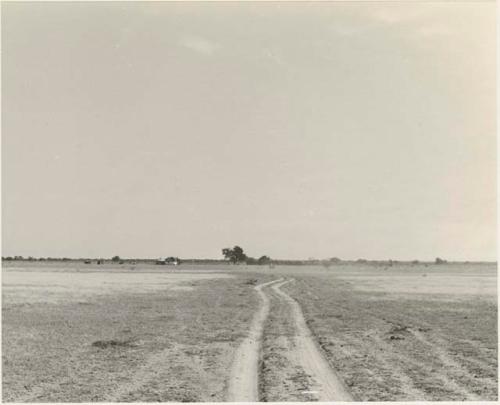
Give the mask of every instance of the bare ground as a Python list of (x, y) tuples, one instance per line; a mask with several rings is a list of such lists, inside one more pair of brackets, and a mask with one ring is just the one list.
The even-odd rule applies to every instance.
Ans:
[(451, 294), (435, 296), (409, 295), (395, 299), (389, 294), (354, 290), (352, 285), (341, 278), (319, 275), (315, 277), (297, 278), (297, 283), (285, 285), (286, 290), (298, 300), (302, 307), (308, 324), (327, 357), (336, 368), (356, 398), (363, 401), (452, 400), (497, 400), (497, 311), (496, 302), (481, 296), (462, 297)]
[(137, 293), (121, 292), (76, 302), (72, 299), (54, 302), (22, 304), (14, 300), (3, 304), (2, 346), (3, 400), (7, 402), (145, 402), (224, 401), (226, 396), (228, 372), (236, 349), (245, 336), (259, 303), (251, 284), (261, 276), (242, 274), (231, 278), (194, 280), (184, 285), (189, 291), (168, 289)]
[[(98, 278), (112, 283), (106, 286), (83, 283), (83, 288), (60, 288), (59, 281), (79, 282), (86, 279), (82, 273), (72, 278), (65, 269), (38, 284), (29, 285), (29, 274), (20, 275), (3, 288), (2, 322), (3, 400), (7, 402), (85, 402), (98, 401), (141, 402), (246, 400), (234, 393), (244, 386), (249, 388), (247, 398), (257, 398), (262, 401), (308, 401), (346, 399), (386, 401), (429, 400), (497, 400), (497, 330), (496, 269), (481, 265), (432, 267), (420, 266), (387, 269), (355, 265), (326, 269), (318, 267), (278, 267), (274, 269), (240, 266), (209, 270), (184, 268), (174, 271), (172, 277), (157, 269), (132, 269), (129, 280), (120, 269), (112, 269), (113, 277), (100, 268)], [(281, 277), (294, 282), (266, 283)], [(224, 273), (224, 277), (214, 278), (214, 273)], [(203, 275), (198, 280), (190, 273)], [(148, 282), (149, 272), (156, 273)]]
[(282, 280), (278, 279), (273, 281), (257, 285), (255, 289), (259, 295), (261, 301), (261, 305), (254, 317), (247, 336), (240, 345), (235, 354), (229, 380), (227, 400), (231, 402), (255, 402), (259, 400), (258, 383), (258, 366), (261, 347), (263, 328), (265, 322), (268, 316), (270, 308), (268, 296), (263, 291), (264, 288)]
[(266, 290), (271, 293), (273, 304), (272, 312), (274, 316), (266, 323), (265, 334), (265, 341), (262, 359), (260, 392), (262, 400), (269, 401), (352, 401), (352, 397), (339, 377), (320, 351), (304, 320), (300, 307), (294, 299), (280, 289), (292, 279), (278, 283), (274, 283)]

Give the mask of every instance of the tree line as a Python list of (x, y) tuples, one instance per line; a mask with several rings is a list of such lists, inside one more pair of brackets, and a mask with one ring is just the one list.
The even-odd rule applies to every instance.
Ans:
[[(423, 264), (430, 264), (430, 262), (415, 260), (409, 261), (387, 260), (369, 260), (365, 259), (349, 260), (345, 260), (335, 257), (328, 259), (311, 259), (304, 260), (271, 259), (268, 255), (263, 255), (258, 258), (248, 256), (240, 246), (235, 246), (232, 248), (226, 248), (222, 249), (223, 259), (181, 259), (177, 257), (167, 257), (160, 260), (167, 264), (174, 263), (178, 264), (182, 263), (191, 264), (222, 263), (223, 261), (233, 264), (262, 265), (274, 264), (285, 265), (318, 265), (329, 266), (339, 264), (359, 264), (382, 265), (389, 266), (401, 264), (410, 264), (414, 265)], [(123, 264), (128, 263), (135, 264), (139, 262), (146, 263), (154, 263), (160, 261), (157, 259), (124, 259), (117, 255), (109, 259), (97, 258), (92, 259), (88, 258), (48, 257), (41, 257), (37, 258), (32, 256), (25, 257), (21, 256), (8, 256), (2, 257), (2, 261), (60, 261), (64, 262), (73, 261), (84, 261), (86, 264), (96, 260), (100, 264), (107, 262)], [(448, 264), (447, 260), (437, 257), (433, 262), (438, 265)]]
[(257, 259), (246, 255), (243, 249), (239, 246), (235, 246), (232, 248), (223, 248), (222, 253), (225, 259), (226, 260), (233, 264), (244, 263), (250, 265), (266, 265), (272, 262), (271, 258), (265, 255), (262, 256)]

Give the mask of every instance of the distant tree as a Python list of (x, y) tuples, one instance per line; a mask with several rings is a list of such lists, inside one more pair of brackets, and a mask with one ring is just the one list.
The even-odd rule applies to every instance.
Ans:
[(226, 248), (222, 249), (222, 253), (225, 259), (230, 261), (230, 262), (234, 264), (236, 263), (245, 262), (247, 258), (242, 248), (238, 246), (236, 246), (232, 249), (230, 248)]
[(340, 258), (336, 257), (333, 257), (328, 260), (332, 263), (340, 263), (342, 260)]
[(246, 257), (246, 260), (245, 261), (247, 265), (254, 265), (258, 264), (258, 260), (252, 257)]
[(121, 260), (119, 256), (114, 256), (113, 258), (112, 256), (112, 261), (115, 262), (119, 262)]
[(447, 261), (438, 257), (435, 260), (435, 264), (443, 264), (447, 263)]
[(265, 255), (261, 256), (257, 261), (259, 265), (266, 265), (271, 263), (271, 258)]
[(2, 260), (11, 261), (13, 260), (13, 258), (9, 256), (4, 259)]

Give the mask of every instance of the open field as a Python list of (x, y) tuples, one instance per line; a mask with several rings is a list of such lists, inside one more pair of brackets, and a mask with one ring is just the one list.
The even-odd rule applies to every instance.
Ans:
[(3, 400), (16, 402), (143, 401), (224, 401), (227, 375), (238, 341), (243, 338), (257, 305), (257, 298), (250, 287), (257, 281), (251, 274), (232, 275), (212, 272), (196, 272), (168, 273), (168, 269), (152, 267), (148, 269), (118, 270), (65, 271), (57, 268), (3, 270)]
[[(367, 268), (352, 273), (340, 272), (333, 277), (320, 274), (308, 277), (295, 277), (295, 282), (287, 285), (287, 290), (301, 304), (309, 326), (330, 362), (344, 379), (354, 397), (359, 400), (497, 400), (497, 326), (496, 271), (494, 267), (432, 267), (378, 270)], [(381, 278), (375, 273), (385, 272)]]
[(209, 401), (242, 400), (230, 392), (246, 390), (262, 401), (310, 401), (334, 399), (361, 400), (497, 400), (497, 333), (496, 266), (485, 264), (373, 266), (368, 265), (304, 266), (185, 266), (174, 267), (139, 265), (104, 266), (23, 262), (5, 264), (2, 273), (3, 400), (12, 402), (151, 401)]

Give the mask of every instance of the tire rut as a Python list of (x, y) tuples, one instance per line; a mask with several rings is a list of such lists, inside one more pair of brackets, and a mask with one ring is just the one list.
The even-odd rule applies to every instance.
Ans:
[(289, 305), (294, 320), (295, 328), (295, 334), (294, 336), (296, 361), (315, 382), (313, 389), (310, 392), (316, 397), (318, 401), (352, 401), (354, 400), (342, 381), (322, 354), (309, 328), (306, 323), (300, 306), (296, 300), (280, 289), (284, 285), (292, 281), (294, 279), (275, 284), (271, 287), (277, 295)]
[(237, 349), (230, 374), (227, 393), (227, 401), (234, 402), (259, 402), (259, 361), (261, 354), (262, 340), (265, 322), (269, 315), (270, 309), (270, 296), (286, 304), (289, 309), (288, 314), (292, 317), (293, 333), (290, 337), (294, 347), (290, 356), (297, 368), (303, 370), (312, 382), (309, 390), (304, 392), (310, 394), (316, 401), (350, 401), (354, 400), (342, 381), (322, 354), (316, 343), (314, 338), (305, 321), (300, 305), (290, 296), (279, 288), (294, 280), (284, 280), (280, 278), (254, 287), (260, 297), (261, 305), (254, 317), (247, 337), (243, 341)]
[(259, 398), (258, 383), (258, 373), (260, 352), (263, 330), (263, 326), (269, 313), (270, 305), (269, 297), (263, 291), (264, 288), (278, 282), (284, 280), (281, 278), (276, 280), (261, 284), (254, 287), (259, 295), (261, 301), (261, 305), (258, 311), (253, 318), (248, 335), (239, 346), (236, 352), (229, 379), (227, 394), (227, 400), (230, 402), (258, 402)]

